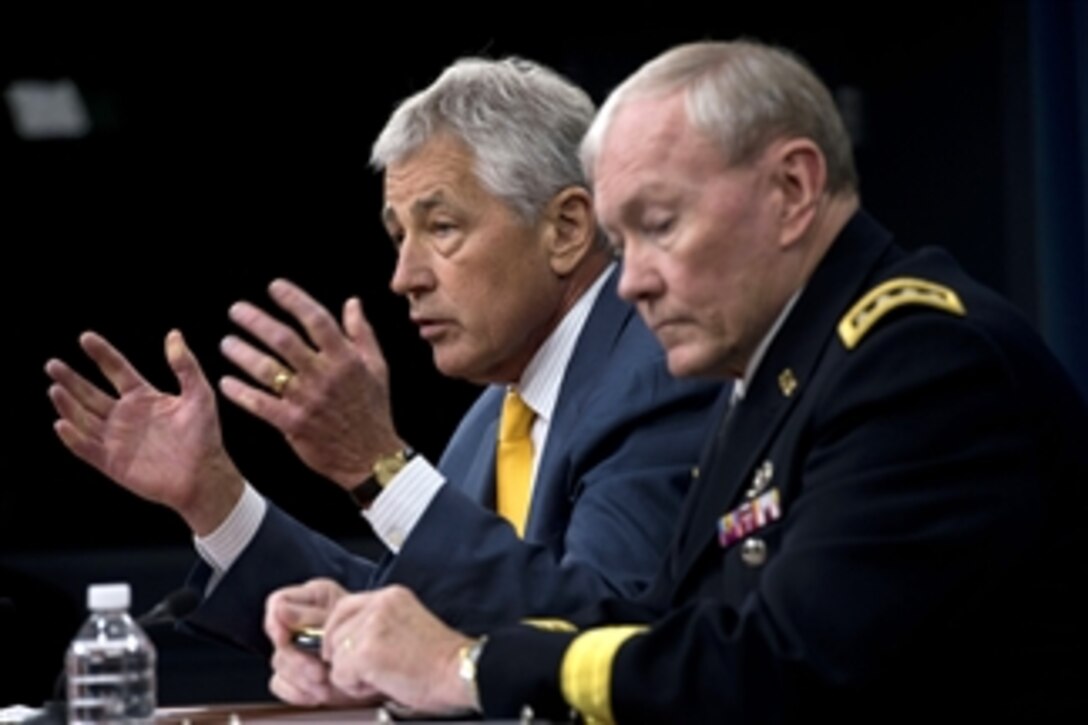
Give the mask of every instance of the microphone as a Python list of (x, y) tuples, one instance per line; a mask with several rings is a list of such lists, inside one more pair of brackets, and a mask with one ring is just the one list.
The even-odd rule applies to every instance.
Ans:
[(142, 628), (146, 628), (163, 624), (172, 624), (183, 618), (196, 609), (201, 599), (200, 595), (194, 590), (189, 588), (181, 588), (171, 593), (150, 609), (135, 620)]
[[(150, 609), (134, 620), (142, 628), (174, 623), (183, 618), (196, 609), (202, 598), (195, 590), (188, 588), (181, 588), (170, 593)], [(63, 665), (54, 684), (53, 699), (43, 703), (42, 714), (25, 721), (29, 725), (59, 725), (67, 722), (67, 680), (65, 668)]]

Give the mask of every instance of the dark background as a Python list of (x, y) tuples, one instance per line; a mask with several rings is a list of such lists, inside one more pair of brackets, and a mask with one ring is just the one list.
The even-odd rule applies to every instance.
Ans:
[[(170, 513), (132, 497), (68, 454), (53, 436), (43, 363), (55, 355), (91, 372), (75, 341), (89, 327), (112, 339), (156, 385), (173, 389), (161, 341), (172, 326), (183, 330), (212, 380), (230, 371), (216, 345), (231, 330), (226, 308), (239, 298), (267, 305), (266, 284), (277, 275), (291, 277), (337, 313), (344, 298), (359, 293), (391, 363), (395, 415), (402, 435), (434, 459), (476, 389), (440, 379), (387, 283), (394, 256), (379, 222), (380, 180), (367, 167), (369, 147), (397, 100), (427, 85), (445, 65), (463, 54), (523, 55), (549, 64), (585, 87), (597, 101), (641, 63), (678, 41), (744, 35), (793, 47), (849, 105), (864, 202), (909, 247), (935, 243), (951, 248), (971, 272), (1019, 304), (1084, 383), (1085, 276), (1085, 11), (1076, 2), (892, 3), (858, 13), (832, 2), (800, 11), (790, 3), (628, 2), (612, 26), (577, 19), (581, 7), (459, 7), (460, 16), (414, 4), (368, 19), (347, 12), (242, 10), (203, 15), (138, 14), (35, 18), (0, 16), (0, 86), (18, 79), (73, 79), (88, 106), (94, 126), (84, 139), (28, 142), (17, 138), (6, 113), (0, 114), (5, 293), (5, 480), (0, 490), (0, 630), (6, 653), (0, 703), (38, 703), (47, 695), (67, 641), (83, 617), (83, 590), (91, 582), (119, 579), (132, 582), (138, 612), (181, 584), (193, 556), (187, 529)], [(363, 551), (374, 543), (339, 489), (311, 475), (295, 460), (277, 433), (221, 401), (225, 442), (249, 480), (296, 516)], [(159, 632), (161, 699), (166, 704), (265, 697), (263, 662), (167, 631)]]

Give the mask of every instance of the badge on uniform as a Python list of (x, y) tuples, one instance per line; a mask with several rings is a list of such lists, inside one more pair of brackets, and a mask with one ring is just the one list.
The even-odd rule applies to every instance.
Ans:
[(746, 501), (735, 509), (725, 514), (719, 521), (717, 527), (719, 544), (724, 548), (781, 518), (781, 512), (779, 490), (775, 487), (753, 499)]

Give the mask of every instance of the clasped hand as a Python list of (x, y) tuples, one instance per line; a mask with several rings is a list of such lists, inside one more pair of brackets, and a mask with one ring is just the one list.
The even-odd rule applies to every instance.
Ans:
[[(302, 585), (284, 588), (270, 595), (266, 606), (265, 629), (274, 646), (270, 690), (288, 703), (307, 706), (366, 705), (389, 699), (415, 712), (436, 714), (468, 711), (473, 706), (471, 693), (458, 676), (459, 650), (471, 641), (448, 627), (429, 612), (407, 588), (396, 586), (351, 595), (330, 579), (314, 579)], [(301, 651), (293, 642), (294, 632), (313, 626), (325, 629), (320, 656)]]

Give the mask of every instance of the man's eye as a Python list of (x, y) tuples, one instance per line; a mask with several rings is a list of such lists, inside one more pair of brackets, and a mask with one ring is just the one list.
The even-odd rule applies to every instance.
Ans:
[(667, 217), (649, 220), (643, 225), (645, 233), (651, 236), (661, 236), (667, 234), (674, 228), (675, 217), (671, 216)]
[(403, 245), (406, 234), (402, 231), (397, 231), (395, 232), (389, 232), (389, 236), (395, 249), (400, 249)]

